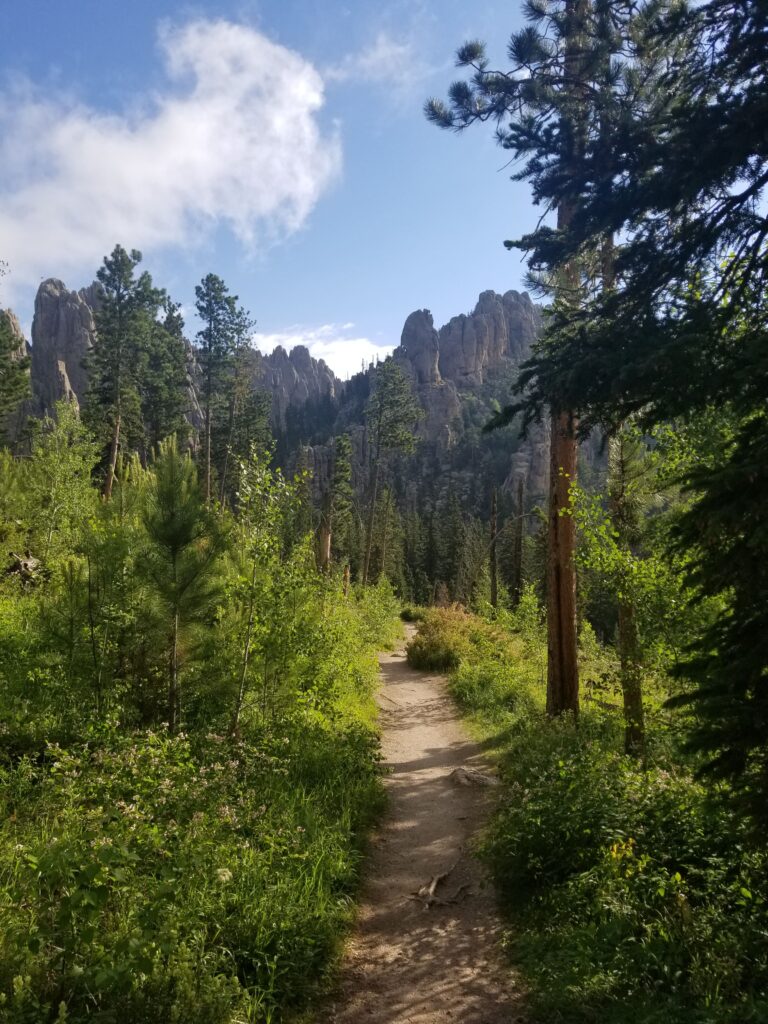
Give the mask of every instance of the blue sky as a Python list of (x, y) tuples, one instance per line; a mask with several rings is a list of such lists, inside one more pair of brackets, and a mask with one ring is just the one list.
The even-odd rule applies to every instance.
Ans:
[(115, 242), (143, 250), (145, 267), (191, 312), (195, 283), (208, 271), (220, 274), (257, 320), (261, 346), (305, 340), (339, 372), (354, 371), (376, 346), (394, 347), (409, 311), (430, 308), (438, 325), (473, 306), (480, 290), (520, 288), (524, 270), (518, 254), (506, 253), (502, 241), (530, 229), (538, 216), (523, 185), (510, 182), (505, 153), (494, 144), (491, 129), (479, 126), (459, 136), (439, 131), (424, 120), (421, 106), (428, 95), (444, 95), (453, 76), (453, 50), (468, 37), (485, 38), (494, 61), (503, 65), (506, 39), (522, 20), (516, 4), (468, 3), (457, 0), (215, 0), (194, 4), (165, 0), (31, 0), (0, 5), (0, 255), (11, 267), (0, 296), (28, 324), (39, 279), (57, 275), (73, 288), (86, 284)]

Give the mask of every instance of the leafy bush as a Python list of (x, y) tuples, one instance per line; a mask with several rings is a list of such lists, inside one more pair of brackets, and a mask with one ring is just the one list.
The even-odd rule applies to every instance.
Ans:
[(443, 671), (455, 668), (459, 665), (462, 657), (469, 649), (471, 642), (470, 636), (475, 620), (457, 604), (446, 608), (431, 608), (426, 610), (417, 634), (409, 643), (407, 649), (407, 659), (409, 664), (418, 669)]
[(424, 607), (417, 605), (408, 605), (403, 607), (400, 613), (401, 620), (407, 623), (413, 623), (423, 621), (426, 611)]
[[(548, 720), (544, 714), (546, 649), (540, 610), (531, 591), (513, 613), (499, 613), (493, 626), (453, 609), (430, 612), (413, 645), (422, 663), (451, 663), (450, 689), (502, 752), (500, 804), (481, 846), (514, 929), (508, 945), (530, 981), (532, 1003), (543, 1019), (614, 1024), (727, 1024), (768, 1019), (768, 856), (754, 842), (739, 815), (715, 807), (693, 775), (695, 767), (682, 757), (666, 720), (657, 716), (645, 766), (621, 753), (623, 725), (619, 709), (604, 701), (585, 704), (576, 729), (571, 719)], [(610, 656), (587, 627), (581, 641), (585, 677), (605, 675)]]
[[(164, 693), (164, 678), (148, 675), (146, 693), (112, 677), (101, 719), (96, 712), (86, 619), (78, 619), (69, 658), (60, 640), (68, 600), (66, 563), (41, 590), (21, 591), (14, 581), (3, 582), (0, 600), (3, 727), (0, 736), (0, 1019), (13, 1024), (53, 1021), (141, 1024), (162, 1021), (226, 1024), (241, 1020), (275, 1022), (305, 1007), (325, 985), (351, 914), (363, 839), (382, 805), (372, 693), (377, 676), (376, 649), (393, 641), (400, 628), (392, 590), (385, 583), (345, 599), (339, 581), (319, 578), (301, 545), (285, 554), (275, 585), (264, 586), (238, 729), (228, 735), (243, 627), (241, 584), (236, 580), (232, 604), (220, 607), (215, 629), (195, 635), (184, 677), (187, 735), (137, 724), (134, 708), (154, 710)], [(130, 638), (138, 603), (130, 600), (117, 621)], [(266, 663), (270, 670), (268, 694), (257, 684)]]

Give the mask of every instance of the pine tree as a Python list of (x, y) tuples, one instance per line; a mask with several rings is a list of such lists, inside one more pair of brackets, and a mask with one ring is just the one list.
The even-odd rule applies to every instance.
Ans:
[[(499, 142), (517, 156), (529, 158), (515, 178), (531, 180), (536, 200), (543, 169), (561, 182), (555, 205), (559, 232), (568, 228), (578, 208), (581, 171), (589, 134), (591, 85), (603, 41), (595, 41), (592, 0), (565, 0), (554, 5), (530, 4), (526, 12), (536, 25), (512, 36), (508, 51), (514, 66), (509, 72), (490, 71), (483, 44), (473, 40), (458, 50), (457, 64), (473, 71), (471, 82), (457, 81), (450, 89), (450, 106), (432, 99), (426, 105), (427, 117), (440, 127), (461, 130), (476, 122), (497, 122)], [(575, 528), (569, 512), (569, 491), (576, 478), (576, 417), (554, 390), (546, 397), (550, 410), (550, 477), (547, 585), (548, 657), (548, 709), (551, 715), (579, 709), (576, 621)], [(574, 253), (547, 266), (557, 309), (577, 308), (582, 301), (584, 268)]]
[(624, 241), (616, 257), (617, 286), (576, 311), (557, 318), (547, 346), (538, 349), (522, 377), (532, 415), (554, 390), (581, 412), (583, 431), (597, 426), (613, 431), (635, 414), (646, 428), (670, 420), (684, 425), (717, 408), (736, 424), (717, 461), (683, 468), (683, 481), (694, 497), (681, 525), (680, 540), (694, 560), (691, 578), (702, 596), (718, 597), (723, 609), (717, 623), (680, 664), (682, 675), (695, 678), (698, 719), (691, 741), (709, 754), (711, 771), (734, 782), (755, 814), (765, 820), (768, 789), (768, 693), (765, 682), (768, 665), (768, 546), (762, 526), (768, 482), (768, 417), (764, 414), (768, 380), (765, 357), (768, 216), (765, 211), (768, 159), (762, 127), (768, 107), (765, 70), (767, 18), (764, 5), (714, 0), (698, 5), (674, 5), (667, 12), (648, 2), (637, 10), (638, 49), (669, 53), (650, 96), (644, 88), (641, 103), (633, 103), (632, 86), (644, 64), (638, 60), (626, 72), (627, 95), (605, 173), (605, 155), (593, 144), (586, 156), (580, 209), (566, 232), (538, 236), (530, 257), (535, 266), (566, 258), (614, 232)]
[(0, 441), (6, 428), (8, 418), (27, 396), (30, 390), (29, 375), (29, 360), (12, 328), (10, 317), (7, 312), (0, 310)]
[(498, 497), (496, 488), (494, 486), (492, 494), (490, 525), (489, 562), (490, 592), (490, 602), (493, 608), (498, 607), (498, 554), (497, 550), (498, 544)]
[(101, 306), (96, 315), (97, 338), (89, 358), (90, 372), (85, 411), (86, 420), (97, 435), (104, 436), (109, 444), (103, 491), (105, 498), (111, 497), (121, 445), (137, 451), (145, 446), (139, 380), (145, 354), (148, 350), (158, 311), (164, 299), (164, 293), (153, 286), (151, 276), (145, 272), (136, 277), (135, 271), (143, 256), (136, 250), (128, 252), (118, 244), (96, 274), (101, 287)]
[(330, 487), (328, 509), (328, 525), (331, 545), (330, 554), (333, 560), (349, 564), (352, 556), (354, 532), (354, 493), (352, 483), (352, 443), (349, 435), (344, 434), (334, 438), (333, 465)]
[(232, 296), (222, 279), (214, 274), (208, 274), (195, 289), (197, 313), (203, 325), (197, 335), (198, 345), (198, 360), (201, 367), (204, 416), (203, 451), (203, 487), (208, 505), (212, 498), (212, 435), (215, 403), (220, 396), (220, 390), (226, 370), (236, 346), (241, 319), (237, 306), (237, 296)]
[[(647, 472), (645, 447), (635, 431), (627, 427), (609, 442), (608, 509), (619, 547), (630, 553), (637, 545), (641, 534)], [(634, 756), (643, 755), (645, 747), (645, 728), (642, 687), (643, 659), (639, 631), (637, 602), (631, 587), (620, 585), (618, 595), (618, 648), (625, 723), (625, 752)]]
[(390, 357), (374, 369), (372, 390), (365, 410), (367, 441), (371, 479), (362, 580), (363, 584), (367, 583), (370, 571), (374, 524), (382, 470), (387, 459), (393, 453), (409, 454), (414, 450), (416, 441), (413, 430), (423, 412), (414, 397), (410, 382), (400, 367)]
[(179, 305), (165, 297), (163, 303), (163, 319), (150, 321), (145, 335), (138, 381), (144, 437), (143, 461), (146, 465), (147, 453), (172, 434), (184, 435), (189, 427), (184, 415), (187, 411), (189, 384), (187, 366), (187, 347), (183, 332), (184, 326)]
[(209, 611), (219, 592), (215, 569), (223, 539), (219, 528), (208, 512), (190, 453), (180, 454), (175, 436), (161, 443), (152, 467), (145, 500), (144, 525), (148, 541), (143, 563), (143, 571), (149, 582), (166, 638), (167, 660), (167, 715), (170, 732), (176, 732), (180, 723), (181, 709), (181, 674), (186, 654), (185, 643), (191, 627)]

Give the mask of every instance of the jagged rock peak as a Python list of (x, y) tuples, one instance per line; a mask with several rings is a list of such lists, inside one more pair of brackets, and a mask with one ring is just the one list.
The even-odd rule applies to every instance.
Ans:
[(490, 290), (481, 293), (474, 311), (454, 317), (436, 332), (430, 310), (418, 310), (408, 317), (404, 325), (400, 347), (396, 352), (396, 359), (409, 369), (418, 384), (434, 384), (450, 380), (460, 388), (472, 388), (482, 383), (486, 373), (524, 359), (540, 330), (541, 323), (540, 312), (527, 294), (511, 290), (502, 295)]
[(33, 391), (42, 413), (50, 413), (58, 400), (65, 399), (81, 403), (85, 395), (87, 383), (84, 361), (93, 344), (95, 333), (94, 312), (100, 304), (100, 286), (96, 283), (78, 292), (68, 290), (62, 281), (52, 278), (42, 282), (37, 292), (32, 329), (31, 371)]
[(423, 309), (411, 313), (406, 320), (401, 337), (400, 345), (396, 352), (397, 362), (410, 364), (418, 384), (436, 384), (441, 382), (439, 363), (439, 342), (438, 333), (435, 329), (432, 315), (429, 310)]
[(263, 356), (259, 370), (260, 378), (259, 383), (272, 393), (272, 419), (275, 426), (285, 430), (289, 410), (293, 407), (298, 407), (309, 401), (319, 402), (324, 399), (333, 399), (337, 397), (342, 386), (341, 382), (322, 359), (318, 360), (312, 357), (307, 346), (297, 345), (288, 352), (278, 344), (269, 355)]
[(499, 368), (506, 362), (518, 362), (525, 357), (540, 330), (540, 313), (527, 294), (510, 290), (502, 296), (492, 291), (486, 291), (481, 294), (472, 313), (452, 318), (439, 332), (440, 358), (441, 373), (461, 386), (471, 387), (481, 384), (487, 371)]

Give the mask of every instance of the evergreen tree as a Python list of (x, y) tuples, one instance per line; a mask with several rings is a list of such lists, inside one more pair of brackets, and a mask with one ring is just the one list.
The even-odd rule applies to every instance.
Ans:
[(163, 632), (166, 637), (167, 663), (167, 713), (169, 728), (172, 733), (178, 730), (181, 714), (181, 673), (187, 653), (185, 644), (192, 626), (208, 613), (220, 592), (214, 570), (224, 540), (219, 528), (210, 516), (198, 481), (196, 469), (189, 454), (180, 454), (176, 439), (172, 437), (160, 444), (157, 457), (152, 467), (145, 499), (144, 525), (148, 541), (143, 568), (152, 590)]
[(450, 487), (447, 500), (439, 514), (440, 530), (438, 543), (440, 552), (439, 565), (436, 578), (446, 585), (453, 600), (461, 600), (459, 581), (462, 558), (467, 538), (467, 527), (461, 501), (455, 487)]
[[(616, 437), (611, 439), (609, 448), (608, 507), (617, 543), (621, 551), (631, 554), (636, 550), (641, 534), (645, 501), (646, 481), (648, 473), (645, 447), (640, 437), (630, 428), (624, 428)], [(618, 648), (625, 723), (625, 751), (635, 756), (642, 755), (645, 747), (645, 730), (642, 685), (643, 661), (639, 629), (637, 600), (632, 587), (619, 581), (617, 592), (618, 614)]]
[(141, 368), (137, 378), (144, 435), (144, 461), (146, 464), (146, 453), (172, 434), (183, 435), (188, 429), (187, 420), (189, 383), (187, 365), (187, 345), (183, 334), (184, 324), (179, 305), (165, 297), (163, 303), (163, 318), (159, 322), (153, 319), (148, 323), (141, 355)]
[(249, 458), (254, 446), (264, 453), (271, 446), (272, 434), (270, 423), (271, 397), (266, 391), (260, 390), (257, 383), (260, 370), (260, 357), (252, 346), (252, 333), (256, 323), (247, 311), (239, 307), (235, 309), (233, 328), (234, 343), (231, 355), (224, 365), (220, 386), (223, 400), (215, 404), (212, 428), (212, 442), (220, 486), (219, 501), (223, 505), (228, 496), (233, 501), (241, 462)]
[(414, 397), (410, 382), (400, 367), (389, 357), (374, 370), (372, 390), (366, 407), (365, 416), (371, 480), (362, 580), (363, 584), (367, 583), (370, 571), (373, 540), (374, 523), (382, 471), (386, 460), (393, 453), (409, 454), (414, 450), (416, 441), (413, 430), (423, 412)]
[[(483, 45), (475, 40), (459, 49), (456, 63), (473, 71), (471, 82), (457, 81), (450, 89), (450, 106), (433, 99), (426, 106), (427, 117), (442, 128), (463, 129), (478, 121), (509, 122), (498, 131), (498, 140), (518, 157), (528, 155), (528, 163), (516, 177), (532, 180), (535, 199), (542, 166), (558, 177), (562, 187), (555, 203), (559, 230), (567, 229), (578, 207), (580, 173), (588, 134), (590, 87), (601, 45), (590, 45), (595, 25), (591, 0), (564, 0), (554, 5), (530, 4), (526, 12), (537, 25), (513, 35), (508, 48), (514, 67), (506, 73), (490, 70)], [(546, 397), (550, 408), (550, 478), (547, 586), (548, 660), (548, 710), (552, 714), (579, 710), (576, 620), (575, 530), (572, 518), (568, 513), (569, 489), (576, 477), (576, 418), (555, 392)], [(556, 306), (577, 309), (582, 299), (583, 266), (575, 255), (547, 266), (554, 288)]]
[(56, 404), (55, 419), (44, 419), (34, 437), (24, 487), (33, 544), (44, 561), (77, 547), (77, 538), (93, 509), (94, 492), (91, 483), (91, 476), (98, 459), (97, 446), (71, 403), (63, 401)]
[(328, 522), (331, 546), (332, 559), (350, 564), (354, 540), (354, 493), (352, 483), (352, 444), (350, 436), (344, 433), (334, 438), (333, 466), (328, 509)]
[(675, 58), (666, 61), (652, 98), (635, 105), (627, 102), (609, 154), (609, 176), (604, 171), (605, 155), (592, 146), (587, 153), (580, 209), (567, 231), (537, 235), (530, 255), (533, 266), (542, 266), (592, 245), (598, 237), (621, 232), (623, 243), (616, 257), (616, 287), (596, 297), (580, 311), (557, 317), (547, 345), (537, 351), (521, 380), (529, 395), (529, 414), (534, 415), (553, 391), (581, 411), (583, 432), (596, 426), (613, 431), (635, 413), (646, 427), (672, 420), (682, 425), (715, 409), (728, 414), (734, 427), (715, 461), (681, 467), (682, 479), (694, 497), (681, 524), (680, 540), (695, 556), (691, 578), (703, 596), (719, 597), (723, 612), (709, 634), (696, 642), (680, 672), (695, 679), (699, 720), (692, 741), (709, 753), (711, 770), (739, 786), (754, 813), (765, 819), (768, 789), (768, 610), (768, 547), (762, 527), (768, 480), (768, 420), (765, 414), (768, 372), (765, 356), (768, 216), (765, 211), (768, 159), (762, 127), (768, 105), (766, 10), (761, 4), (712, 0), (698, 5), (677, 5), (661, 15), (650, 2), (639, 7), (639, 41), (650, 50), (672, 49)]
[(19, 340), (12, 329), (10, 319), (7, 313), (0, 309), (0, 440), (2, 439), (9, 415), (14, 411), (29, 393), (29, 359), (19, 345)]
[(104, 437), (108, 445), (107, 462), (104, 481), (104, 496), (109, 498), (112, 492), (120, 447), (136, 450), (145, 448), (140, 389), (140, 378), (158, 312), (165, 294), (153, 286), (151, 276), (145, 272), (136, 277), (135, 271), (142, 258), (139, 250), (128, 252), (118, 244), (96, 274), (101, 287), (101, 306), (96, 315), (97, 336), (89, 360), (89, 384), (85, 410), (86, 420), (98, 437)]
[(237, 307), (237, 296), (232, 296), (222, 279), (214, 274), (208, 274), (195, 289), (197, 313), (203, 325), (197, 335), (198, 343), (198, 360), (201, 368), (204, 418), (203, 449), (203, 486), (206, 500), (209, 505), (212, 497), (212, 436), (216, 402), (221, 396), (222, 385), (237, 343), (238, 332), (242, 326), (242, 316)]

